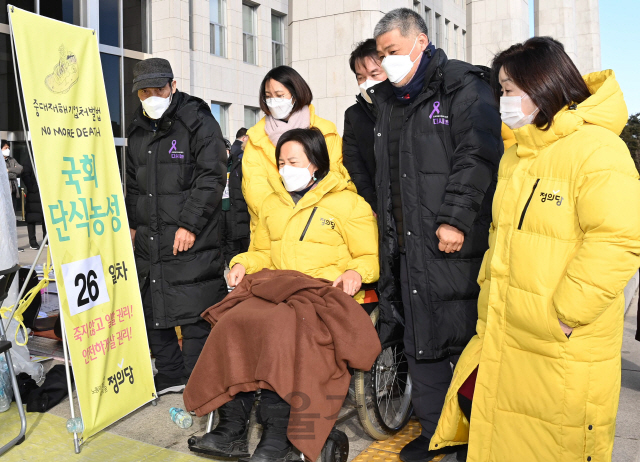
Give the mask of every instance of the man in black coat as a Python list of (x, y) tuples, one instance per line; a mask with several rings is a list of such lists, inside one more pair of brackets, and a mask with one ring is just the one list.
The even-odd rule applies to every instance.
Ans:
[[(135, 255), (149, 342), (158, 372), (155, 378), (157, 394), (182, 391), (209, 334), (210, 325), (199, 316), (205, 309), (222, 300), (227, 292), (224, 277), (224, 263), (220, 245), (220, 220), (221, 200), (225, 182), (226, 156), (221, 130), (205, 101), (177, 90), (169, 62), (158, 57), (139, 62), (134, 68), (133, 90), (137, 92), (142, 104), (137, 110), (127, 131), (128, 142), (127, 155), (126, 203)], [(181, 353), (174, 326), (181, 326), (183, 341)]]
[(476, 331), (478, 286), (476, 282), (483, 256), (488, 247), (488, 233), (491, 220), (491, 205), (496, 183), (498, 165), (503, 151), (500, 114), (489, 84), (487, 70), (459, 61), (448, 59), (444, 51), (429, 43), (426, 24), (420, 15), (409, 9), (397, 9), (386, 14), (375, 27), (374, 33), (382, 66), (390, 79), (368, 90), (378, 112), (375, 131), (376, 175), (381, 271), (379, 283), (382, 337), (391, 335), (401, 303), (404, 310), (404, 343), (413, 385), (412, 398), (415, 412), (422, 424), (422, 435), (401, 450), (400, 459), (405, 462), (430, 461), (443, 451), (429, 451), (429, 444), (435, 430), (452, 376), (452, 366)]
[(39, 249), (40, 245), (37, 241), (36, 225), (41, 222), (43, 239), (46, 234), (46, 228), (38, 182), (30, 160), (30, 156), (25, 156), (23, 163), (22, 180), (27, 189), (25, 210), (26, 208), (26, 218), (30, 249)]
[(226, 266), (237, 255), (247, 251), (250, 243), (250, 219), (248, 209), (241, 189), (242, 181), (242, 160), (244, 149), (248, 140), (247, 129), (243, 127), (238, 130), (235, 141), (231, 146), (227, 163), (227, 184), (223, 194), (222, 202), (223, 226), (223, 250)]
[(380, 67), (375, 39), (367, 39), (357, 45), (350, 56), (349, 63), (351, 69), (354, 73), (360, 89), (360, 94), (356, 96), (356, 103), (345, 111), (343, 138), (343, 164), (348, 171), (359, 193), (369, 204), (374, 212), (377, 213), (377, 200), (375, 188), (375, 175), (376, 167), (374, 151), (374, 129), (376, 118), (375, 107), (366, 90), (387, 79), (386, 72)]

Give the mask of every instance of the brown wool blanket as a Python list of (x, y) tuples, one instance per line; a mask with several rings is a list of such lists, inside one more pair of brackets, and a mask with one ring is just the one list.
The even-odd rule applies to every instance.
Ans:
[(350, 376), (347, 367), (369, 370), (382, 349), (375, 329), (369, 317), (362, 307), (340, 289), (331, 287), (332, 282), (307, 276), (297, 271), (279, 270), (263, 270), (255, 274), (246, 276), (238, 287), (221, 302), (207, 309), (202, 315), (213, 327), (183, 394), (185, 406), (200, 416), (211, 412), (232, 399), (239, 392), (249, 392), (262, 388), (273, 390), (292, 406), (287, 434), (291, 442), (311, 460), (316, 460), (336, 420), (349, 386)]

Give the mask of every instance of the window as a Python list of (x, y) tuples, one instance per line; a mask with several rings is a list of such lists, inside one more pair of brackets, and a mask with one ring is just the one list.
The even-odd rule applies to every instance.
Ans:
[(442, 33), (441, 26), (442, 28), (441, 19), (441, 15), (440, 15), (436, 13), (435, 15), (435, 19), (436, 25), (435, 23), (436, 33), (436, 41), (435, 46), (441, 48), (442, 48)]
[(450, 53), (449, 50), (449, 31), (450, 21), (445, 19), (444, 30), (444, 36), (443, 47), (442, 47), (447, 55)]
[(223, 136), (227, 138), (229, 137), (228, 130), (228, 118), (229, 104), (216, 102), (211, 102), (211, 110), (214, 117), (219, 124), (222, 132)]
[(226, 57), (226, 0), (210, 0), (210, 53), (219, 56)]
[(140, 105), (140, 101), (136, 92), (132, 92), (133, 86), (133, 68), (140, 60), (131, 58), (123, 57), (123, 75), (124, 83), (123, 87), (124, 103), (124, 118), (125, 116), (124, 124), (125, 130), (132, 121), (134, 113)]
[(461, 56), (463, 61), (465, 61), (467, 60), (466, 53), (466, 32), (464, 29), (462, 32), (462, 54)]
[(453, 32), (453, 46), (452, 57), (455, 59), (459, 58), (458, 57), (458, 39), (459, 27), (456, 25), (454, 25)]
[(47, 17), (71, 24), (80, 25), (80, 0), (40, 0), (40, 14)]
[(22, 124), (20, 116), (19, 103), (16, 89), (14, 68), (12, 58), (12, 53), (9, 34), (0, 34), (0, 131), (11, 131), (22, 132)]
[(150, 31), (146, 27), (151, 22), (147, 19), (149, 14), (148, 9), (147, 0), (123, 0), (123, 47), (132, 50), (147, 53), (151, 52), (149, 44)]
[(246, 106), (244, 108), (244, 127), (248, 129), (254, 126), (259, 120), (259, 116), (260, 110), (257, 108)]
[(271, 18), (272, 32), (272, 67), (276, 67), (285, 64), (284, 59), (284, 17), (280, 15), (277, 15), (272, 12)]
[(425, 8), (425, 17), (424, 15), (425, 22), (427, 26), (428, 32), (428, 36), (431, 41), (433, 41), (432, 35), (432, 31), (431, 16), (432, 12), (430, 8), (426, 7)]
[(243, 62), (251, 64), (257, 64), (257, 36), (256, 11), (257, 7), (245, 4), (243, 4), (242, 7), (243, 31)]
[(420, 11), (420, 0), (414, 0), (413, 3), (413, 7), (414, 11), (419, 13)]
[(120, 47), (119, 36), (119, 26), (120, 22), (119, 7), (119, 0), (99, 0), (99, 43), (116, 47)]
[(0, 0), (0, 23), (8, 24), (8, 16), (7, 5), (10, 4), (14, 6), (25, 10), (31, 12), (35, 12), (35, 4), (34, 0)]
[(100, 53), (103, 74), (108, 103), (109, 113), (110, 113), (113, 136), (117, 138), (122, 136), (121, 104), (120, 79), (120, 57), (115, 55)]

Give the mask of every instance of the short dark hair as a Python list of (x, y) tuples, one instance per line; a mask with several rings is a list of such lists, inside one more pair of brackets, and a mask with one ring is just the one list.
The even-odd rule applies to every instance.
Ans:
[(286, 142), (296, 142), (302, 145), (303, 149), (309, 160), (317, 169), (315, 175), (317, 180), (320, 180), (326, 176), (330, 169), (330, 160), (327, 146), (322, 132), (316, 127), (305, 129), (292, 129), (284, 133), (280, 138), (277, 144), (275, 153), (276, 163), (278, 166), (281, 148)]
[(265, 87), (267, 82), (272, 79), (284, 85), (294, 98), (294, 105), (291, 113), (297, 112), (303, 107), (308, 105), (312, 102), (313, 96), (311, 89), (299, 73), (294, 69), (288, 66), (279, 66), (270, 70), (265, 76), (260, 86), (259, 96), (260, 98), (260, 108), (265, 114), (270, 115), (269, 109), (266, 103), (266, 92)]
[(413, 10), (408, 8), (397, 8), (385, 14), (376, 25), (374, 29), (374, 39), (382, 35), (393, 30), (398, 29), (400, 33), (403, 37), (411, 37), (415, 34), (423, 33), (428, 36), (428, 28), (424, 19), (420, 14)]
[(0, 146), (0, 148), (4, 147), (6, 145), (10, 145), (8, 141), (6, 140), (2, 140)]
[(560, 42), (550, 37), (533, 37), (523, 43), (517, 44), (496, 55), (492, 64), (491, 83), (497, 99), (501, 96), (501, 89), (499, 79), (499, 72), (501, 68), (520, 89), (527, 94), (539, 109), (538, 113), (533, 122), (539, 129), (548, 130), (551, 126), (554, 117), (563, 107), (577, 105), (581, 103), (591, 96), (590, 92), (580, 73)]
[(247, 129), (243, 127), (239, 129), (236, 134), (236, 139), (242, 138), (242, 137), (246, 136), (247, 132)]
[(371, 38), (358, 43), (352, 52), (349, 59), (349, 65), (353, 73), (356, 74), (356, 68), (355, 70), (356, 63), (360, 62), (362, 65), (367, 57), (371, 58), (375, 61), (379, 61), (379, 59), (375, 39)]

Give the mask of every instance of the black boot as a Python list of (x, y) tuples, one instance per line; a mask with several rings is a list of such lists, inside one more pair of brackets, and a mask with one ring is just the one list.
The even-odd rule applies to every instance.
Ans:
[(191, 451), (199, 452), (219, 457), (236, 458), (249, 456), (248, 445), (248, 438), (249, 418), (253, 402), (254, 393), (239, 393), (233, 400), (218, 408), (219, 422), (215, 429), (201, 437), (196, 439), (190, 446)]
[(268, 390), (262, 390), (261, 400), (257, 413), (259, 422), (263, 426), (263, 430), (260, 441), (253, 455), (248, 459), (241, 459), (240, 462), (286, 462), (300, 460), (293, 446), (287, 438), (287, 433), (290, 411), (290, 406), (276, 394)]
[(423, 435), (421, 435), (403, 447), (399, 454), (399, 457), (402, 462), (428, 462), (433, 460), (438, 456), (444, 454), (449, 454), (454, 453), (458, 450), (459, 446), (454, 447), (448, 446), (450, 447), (437, 448), (433, 451), (429, 450), (430, 439)]

